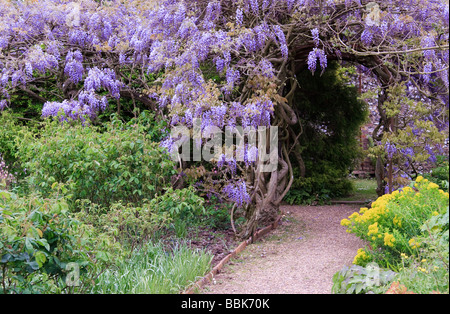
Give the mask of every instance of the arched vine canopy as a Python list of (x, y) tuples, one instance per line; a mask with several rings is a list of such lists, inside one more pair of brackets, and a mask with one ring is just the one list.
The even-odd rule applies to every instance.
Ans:
[[(235, 203), (235, 207), (245, 212), (247, 223), (241, 233), (245, 238), (253, 232), (258, 222), (274, 219), (280, 202), (292, 184), (293, 176), (289, 154), (296, 143), (296, 136), (289, 131), (300, 119), (292, 108), (295, 91), (300, 87), (295, 75), (306, 68), (314, 75), (321, 75), (332, 60), (354, 64), (377, 81), (378, 87), (376, 91), (380, 121), (373, 134), (378, 148), (375, 152), (384, 165), (426, 160), (433, 157), (448, 137), (449, 8), (447, 1), (435, 0), (370, 1), (358, 0), (228, 0), (94, 1), (90, 0), (70, 1), (16, 1), (0, 0), (0, 109), (15, 106), (11, 98), (18, 93), (23, 93), (43, 104), (42, 117), (57, 116), (64, 121), (93, 119), (111, 103), (127, 99), (141, 102), (149, 109), (167, 118), (171, 125), (192, 127), (195, 119), (201, 119), (201, 128), (233, 126), (278, 126), (279, 147), (275, 172), (260, 172), (261, 163), (219, 156), (212, 161), (219, 169), (203, 181), (211, 191)], [(246, 145), (241, 153), (247, 157), (258, 153), (258, 148)], [(172, 148), (173, 141), (169, 138), (162, 145)]]

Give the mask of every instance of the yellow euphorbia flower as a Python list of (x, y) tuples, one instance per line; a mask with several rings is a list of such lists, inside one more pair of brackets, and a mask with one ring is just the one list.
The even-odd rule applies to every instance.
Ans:
[(368, 229), (369, 230), (368, 234), (369, 236), (373, 234), (377, 234), (378, 232), (378, 224), (376, 221), (375, 223), (369, 226)]
[(355, 212), (349, 216), (350, 219), (354, 219), (359, 217), (359, 214), (356, 212)]
[(393, 220), (394, 225), (397, 225), (395, 226), (401, 227), (401, 219), (396, 216), (395, 216)]
[(414, 190), (410, 187), (404, 187), (402, 190), (402, 192), (407, 193), (411, 192), (412, 191)]
[(394, 236), (392, 234), (386, 233), (385, 232), (384, 240), (384, 244), (387, 246), (393, 247), (395, 240)]
[(415, 239), (410, 239), (409, 242), (408, 242), (411, 247), (411, 248), (415, 249), (420, 247), (420, 244), (418, 242), (417, 243)]
[(347, 226), (351, 225), (351, 222), (347, 219), (342, 219), (340, 224), (343, 226)]
[(369, 259), (369, 257), (366, 253), (364, 249), (360, 248), (361, 249), (358, 249), (357, 253), (353, 261), (353, 264), (357, 264), (361, 261), (363, 261)]

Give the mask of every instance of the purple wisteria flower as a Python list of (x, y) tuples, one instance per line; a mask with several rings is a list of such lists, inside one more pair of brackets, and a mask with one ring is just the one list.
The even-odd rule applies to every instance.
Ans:
[(239, 27), (240, 26), (243, 24), (243, 12), (240, 7), (236, 11), (236, 23)]
[(433, 69), (433, 64), (431, 62), (427, 62), (425, 65), (423, 71), (425, 72), (422, 75), (423, 80), (426, 84), (430, 83), (431, 79), (431, 73)]
[(7, 100), (3, 99), (1, 100), (0, 101), (0, 111), (3, 111), (7, 106)]
[(313, 40), (315, 44), (316, 47), (318, 47), (320, 43), (319, 34), (319, 29), (317, 28), (315, 28), (311, 30), (312, 36), (313, 36)]
[(222, 192), (239, 207), (242, 207), (250, 203), (250, 196), (247, 191), (247, 187), (245, 182), (244, 181), (240, 181), (235, 184), (230, 183), (223, 188)]
[(262, 75), (270, 79), (274, 78), (275, 76), (274, 70), (275, 72), (275, 70), (272, 64), (272, 63), (265, 59), (262, 59), (258, 65), (257, 68), (258, 72)]
[(51, 117), (58, 117), (60, 122), (65, 122), (71, 120), (79, 120), (85, 123), (87, 117), (92, 117), (93, 113), (89, 107), (83, 106), (80, 102), (73, 100), (65, 100), (62, 102), (46, 102), (42, 110), (42, 118)]
[(308, 67), (308, 68), (314, 76), (317, 66), (317, 59), (319, 59), (320, 66), (322, 70), (321, 74), (324, 72), (327, 66), (327, 57), (325, 53), (322, 49), (316, 48), (315, 48), (309, 53), (307, 61)]
[(286, 38), (284, 33), (279, 25), (275, 25), (274, 27), (273, 25), (273, 32), (277, 39), (280, 46), (280, 48), (282, 55), (283, 58), (286, 59), (288, 58), (288, 48)]
[(367, 46), (372, 44), (373, 40), (373, 32), (371, 28), (367, 27), (361, 34), (361, 41)]
[(84, 88), (89, 91), (91, 90), (98, 91), (103, 88), (109, 91), (114, 98), (119, 99), (120, 97), (120, 89), (123, 84), (118, 80), (116, 80), (116, 75), (112, 69), (100, 69), (96, 67), (90, 69), (84, 83)]
[(83, 64), (82, 66), (83, 57), (80, 51), (76, 50), (75, 52), (70, 51), (67, 55), (66, 58), (66, 64), (64, 69), (64, 73), (71, 78), (72, 82), (76, 84), (81, 81), (84, 71)]
[(257, 15), (259, 12), (259, 5), (258, 0), (249, 0), (251, 9), (253, 13), (253, 14)]
[(392, 159), (395, 154), (397, 153), (397, 149), (395, 145), (396, 144), (393, 144), (388, 141), (387, 141), (385, 145), (385, 149), (387, 153), (388, 157), (388, 159)]

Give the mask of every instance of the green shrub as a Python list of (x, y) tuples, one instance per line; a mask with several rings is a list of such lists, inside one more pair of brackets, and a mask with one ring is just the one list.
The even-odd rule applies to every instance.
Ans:
[(174, 164), (158, 143), (154, 142), (151, 135), (145, 133), (147, 126), (134, 121), (126, 125), (117, 119), (113, 119), (103, 130), (93, 126), (71, 125), (48, 121), (38, 135), (29, 133), (20, 140), (18, 156), (30, 174), (27, 180), (30, 188), (48, 195), (54, 182), (59, 182), (67, 185), (73, 200), (86, 199), (103, 207), (108, 207), (115, 202), (122, 201), (126, 203), (141, 204), (143, 200), (152, 198), (170, 184), (170, 176), (175, 173)]
[(144, 199), (139, 207), (133, 204), (125, 204), (119, 201), (106, 208), (93, 203), (88, 200), (79, 200), (77, 207), (81, 211), (75, 216), (80, 220), (97, 228), (100, 233), (105, 233), (112, 237), (117, 241), (124, 245), (127, 249), (132, 250), (158, 237), (158, 231), (171, 229), (175, 230), (177, 236), (181, 238), (186, 235), (188, 224), (200, 222), (200, 218), (204, 217), (206, 213), (203, 205), (204, 199), (196, 195), (194, 188), (190, 187), (185, 189), (175, 190), (168, 188), (163, 195), (157, 195), (153, 199), (149, 200)]
[(374, 263), (375, 264), (369, 264), (364, 267), (357, 265), (353, 265), (350, 267), (346, 266), (333, 276), (333, 282), (332, 293), (337, 294), (356, 294), (379, 293), (387, 290), (386, 286), (394, 280), (396, 273), (390, 270), (381, 270), (378, 265)]
[(441, 189), (448, 192), (449, 190), (449, 164), (448, 157), (446, 156), (438, 156), (438, 159), (437, 166), (431, 170), (429, 174), (424, 174), (423, 177), (434, 183), (438, 184), (440, 188)]
[(206, 216), (203, 223), (213, 228), (222, 229), (226, 229), (230, 227), (231, 223), (231, 219), (230, 215), (233, 205), (219, 200), (217, 197), (213, 196), (207, 199), (204, 206), (206, 212)]
[(125, 205), (120, 202), (114, 203), (108, 208), (103, 208), (86, 200), (82, 200), (78, 206), (81, 210), (76, 216), (80, 221), (95, 227), (98, 233), (105, 233), (116, 241), (122, 244), (124, 248), (131, 251), (135, 248), (141, 246), (152, 238), (155, 232), (167, 226), (171, 220), (168, 213), (162, 213), (157, 210), (157, 207), (145, 200), (141, 206), (134, 206), (131, 204)]
[(417, 237), (417, 243), (420, 243), (420, 249), (414, 254), (410, 256), (404, 253), (400, 253), (401, 261), (397, 273), (387, 269), (382, 269), (375, 263), (370, 263), (363, 267), (358, 265), (354, 265), (350, 267), (345, 267), (333, 276), (333, 286), (332, 293), (376, 293), (399, 294), (410, 294), (417, 293), (421, 294), (440, 293), (449, 293), (449, 215), (448, 210), (441, 214), (433, 216), (421, 226), (422, 235)]
[(424, 234), (423, 225), (433, 217), (445, 214), (448, 210), (449, 200), (448, 192), (439, 189), (438, 185), (419, 176), (414, 184), (417, 192), (410, 187), (405, 188), (401, 191), (395, 191), (391, 194), (387, 194), (377, 199), (370, 208), (362, 208), (359, 213), (354, 213), (347, 219), (342, 220), (341, 224), (347, 227), (347, 232), (353, 233), (367, 242), (371, 249), (360, 249), (354, 260), (355, 264), (363, 266), (370, 262), (374, 262), (397, 271), (401, 264), (401, 254), (418, 255), (421, 246), (420, 239)]
[(328, 166), (326, 166), (320, 171), (314, 172), (312, 175), (304, 178), (299, 176), (298, 169), (293, 170), (295, 179), (291, 188), (284, 199), (285, 201), (291, 205), (295, 204), (299, 205), (302, 204), (306, 204), (310, 205), (314, 203), (323, 204), (328, 202), (333, 198), (340, 197), (349, 194), (353, 187), (351, 182), (347, 177), (346, 173), (338, 170), (332, 169)]
[[(13, 114), (9, 109), (4, 111), (0, 112), (0, 158), (2, 158), (8, 168), (10, 173), (13, 174), (16, 179), (20, 179), (26, 175), (26, 171), (21, 165), (17, 159), (16, 156), (18, 152), (17, 139), (21, 137), (22, 130), (26, 128), (19, 121), (20, 116)], [(29, 128), (32, 129), (33, 124), (31, 121), (29, 124)]]
[(66, 200), (60, 196), (59, 189), (57, 189), (50, 200), (37, 196), (20, 197), (10, 192), (0, 191), (0, 293), (54, 293), (84, 291), (99, 268), (106, 263), (110, 262), (111, 255), (114, 250), (121, 251), (107, 237), (94, 233), (93, 229), (70, 216)]
[(190, 186), (189, 188), (174, 190), (172, 188), (168, 188), (164, 194), (156, 197), (149, 202), (150, 206), (156, 209), (157, 213), (161, 215), (167, 214), (171, 219), (173, 228), (175, 231), (177, 236), (181, 238), (185, 237), (187, 233), (187, 225), (193, 223), (198, 222), (200, 217), (206, 216), (206, 212), (204, 206), (204, 199), (196, 195), (194, 188)]

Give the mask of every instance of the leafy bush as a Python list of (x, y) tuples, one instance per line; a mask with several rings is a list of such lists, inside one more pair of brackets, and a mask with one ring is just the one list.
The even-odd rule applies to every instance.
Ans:
[(231, 219), (230, 215), (233, 205), (222, 200), (221, 202), (217, 197), (213, 196), (206, 200), (204, 205), (206, 213), (206, 217), (204, 219), (203, 223), (207, 225), (212, 228), (223, 229), (230, 228), (231, 223)]
[(20, 130), (20, 127), (17, 122), (13, 115), (10, 111), (4, 110), (6, 111), (0, 112), (0, 123), (1, 127), (0, 138), (0, 153), (7, 164), (12, 164), (15, 160), (15, 155), (17, 150), (15, 142), (15, 138), (17, 137)]
[[(20, 115), (14, 114), (9, 110), (4, 111), (0, 111), (0, 124), (1, 128), (0, 135), (0, 158), (4, 161), (3, 169), (8, 168), (9, 173), (13, 175), (15, 180), (23, 178), (26, 174), (26, 169), (24, 169), (16, 157), (18, 150), (17, 143), (17, 139), (20, 138), (23, 129), (33, 129), (34, 122), (29, 122), (27, 128), (19, 122)], [(0, 185), (2, 180), (0, 179)]]
[[(433, 216), (422, 225), (421, 230), (424, 233), (418, 237), (417, 243), (420, 243), (420, 248), (416, 254), (410, 256), (404, 253), (400, 254), (401, 258), (398, 273), (393, 272), (388, 269), (382, 269), (375, 263), (370, 263), (363, 267), (358, 265), (354, 265), (350, 267), (345, 267), (333, 276), (333, 293), (375, 293), (398, 294), (412, 294), (449, 293), (449, 215), (448, 210), (441, 214)], [(365, 255), (365, 251), (361, 248), (357, 255)]]
[(110, 260), (112, 250), (120, 250), (107, 237), (92, 233), (93, 229), (70, 217), (67, 203), (65, 199), (59, 196), (59, 188), (50, 200), (38, 196), (20, 197), (10, 192), (0, 191), (0, 266), (2, 270), (0, 274), (0, 293), (58, 293), (72, 291), (83, 291), (90, 282), (99, 267)]
[(197, 221), (200, 215), (205, 215), (206, 213), (204, 206), (204, 199), (196, 195), (195, 190), (191, 187), (183, 189), (175, 190), (169, 187), (165, 193), (151, 200), (149, 204), (161, 215), (167, 214), (171, 219), (173, 227), (178, 237), (185, 237), (187, 233), (187, 225)]
[(448, 192), (449, 188), (449, 164), (448, 157), (444, 156), (437, 156), (437, 166), (431, 170), (429, 174), (424, 174), (423, 177), (434, 183), (438, 184), (440, 188), (441, 189)]
[(148, 201), (144, 201), (142, 205), (136, 207), (131, 204), (125, 205), (120, 202), (114, 203), (108, 208), (103, 208), (86, 200), (82, 200), (78, 207), (82, 210), (75, 215), (79, 220), (96, 228), (97, 232), (106, 234), (120, 243), (128, 250), (132, 251), (134, 248), (139, 247), (151, 239), (155, 232), (164, 227), (171, 221), (168, 213), (159, 213), (156, 206), (150, 205)]
[(432, 216), (421, 228), (423, 235), (417, 239), (421, 247), (418, 255), (409, 256), (402, 253), (402, 267), (397, 277), (397, 282), (415, 293), (427, 294), (432, 293), (449, 293), (449, 213), (447, 207), (447, 211), (441, 214)]
[(421, 244), (420, 239), (424, 234), (423, 225), (434, 216), (444, 215), (448, 210), (449, 198), (448, 192), (439, 189), (438, 185), (419, 176), (413, 186), (417, 191), (410, 187), (406, 187), (401, 191), (395, 191), (391, 194), (387, 194), (379, 198), (373, 203), (371, 208), (361, 208), (360, 212), (355, 212), (347, 219), (342, 220), (341, 224), (347, 227), (347, 232), (353, 233), (369, 243), (370, 248), (359, 250), (353, 263), (363, 266), (370, 262), (375, 262), (382, 266), (396, 270), (401, 263), (401, 254), (418, 255)]
[(374, 263), (375, 264), (370, 264), (365, 267), (354, 265), (350, 267), (346, 266), (333, 276), (333, 282), (332, 293), (337, 294), (352, 294), (375, 293), (385, 290), (385, 286), (391, 282), (396, 277), (396, 273), (390, 270), (381, 270), (378, 265)]
[(136, 121), (126, 124), (114, 118), (110, 123), (106, 124), (104, 133), (99, 127), (63, 124), (48, 121), (38, 135), (27, 133), (20, 143), (18, 155), (30, 174), (27, 181), (31, 188), (48, 195), (54, 182), (64, 183), (68, 186), (73, 200), (86, 199), (105, 208), (116, 202), (121, 201), (125, 203), (141, 204), (144, 199), (152, 198), (170, 184), (170, 176), (175, 173), (174, 164), (160, 147), (158, 143), (152, 141), (154, 135), (143, 132), (149, 127)]
[(333, 198), (347, 195), (352, 189), (352, 183), (346, 177), (346, 173), (330, 168), (330, 166), (325, 166), (320, 172), (318, 171), (309, 177), (303, 178), (299, 176), (298, 169), (293, 170), (295, 179), (291, 188), (284, 199), (288, 203), (291, 205), (296, 204), (306, 204), (310, 205), (314, 203), (323, 204), (328, 202)]
[(133, 204), (124, 204), (120, 201), (112, 204), (108, 208), (92, 203), (88, 200), (79, 200), (77, 207), (81, 210), (76, 216), (80, 220), (97, 228), (99, 232), (106, 233), (122, 244), (128, 249), (132, 251), (135, 247), (140, 246), (157, 237), (158, 231), (170, 229), (172, 226), (175, 230), (178, 237), (184, 237), (187, 224), (194, 222), (205, 215), (205, 210), (203, 206), (204, 199), (196, 195), (194, 189), (191, 187), (186, 189), (175, 190), (168, 188), (163, 195), (158, 195), (154, 198), (150, 200), (144, 199), (139, 207)]

